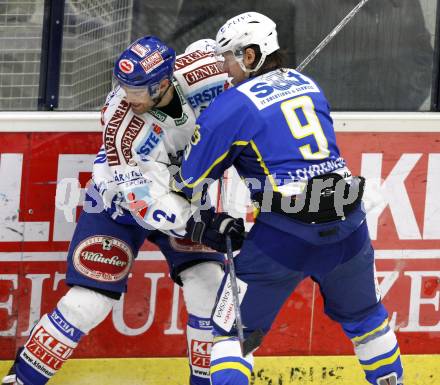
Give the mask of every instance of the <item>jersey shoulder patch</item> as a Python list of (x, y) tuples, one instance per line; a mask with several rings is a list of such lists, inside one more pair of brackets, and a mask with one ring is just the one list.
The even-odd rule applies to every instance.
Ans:
[(281, 70), (276, 70), (252, 79), (238, 86), (237, 90), (246, 95), (259, 110), (264, 109), (276, 103), (286, 99), (290, 99), (297, 96), (309, 93), (320, 93), (321, 91), (314, 81), (307, 77), (292, 69), (285, 69)]

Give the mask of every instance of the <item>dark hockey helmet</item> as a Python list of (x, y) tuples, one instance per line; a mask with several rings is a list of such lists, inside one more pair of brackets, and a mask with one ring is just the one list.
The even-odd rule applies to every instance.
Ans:
[(151, 97), (155, 97), (158, 95), (160, 82), (164, 79), (171, 79), (173, 75), (175, 58), (176, 56), (175, 51), (164, 43), (158, 38), (154, 36), (146, 36), (135, 41), (124, 51), (115, 62), (114, 71), (114, 76), (120, 85), (125, 87), (139, 89), (146, 89)]

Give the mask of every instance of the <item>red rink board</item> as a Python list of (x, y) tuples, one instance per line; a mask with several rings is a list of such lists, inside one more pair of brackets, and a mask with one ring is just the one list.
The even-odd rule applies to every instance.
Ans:
[[(440, 133), (337, 133), (341, 151), (353, 173), (372, 177), (378, 175), (386, 181), (388, 194), (394, 197), (379, 215), (369, 219), (369, 226), (377, 228), (377, 235), (371, 231), (378, 258), (376, 264), (385, 304), (397, 329), (402, 352), (421, 354), (440, 353), (440, 206), (438, 197), (440, 193)], [(0, 206), (0, 359), (11, 359), (17, 346), (24, 342), (33, 324), (46, 312), (50, 311), (67, 288), (62, 280), (66, 269), (63, 261), (72, 229), (63, 222), (63, 216), (57, 215), (55, 206), (57, 182), (63, 177), (78, 177), (83, 188), (90, 176), (91, 160), (101, 144), (101, 135), (97, 133), (34, 133), (0, 133), (1, 175)], [(145, 244), (141, 258), (135, 264), (124, 301), (103, 324), (86, 337), (75, 351), (74, 357), (120, 357), (183, 356), (187, 347), (184, 337), (185, 315), (182, 297), (169, 278), (166, 263), (150, 244)], [(264, 355), (332, 355), (352, 353), (351, 343), (344, 338), (339, 326), (324, 317), (319, 289), (307, 279), (288, 300), (259, 354)], [(19, 210), (18, 219), (12, 214), (16, 205)], [(20, 240), (22, 230), (26, 229), (24, 242)], [(17, 220), (26, 224), (18, 225)]]

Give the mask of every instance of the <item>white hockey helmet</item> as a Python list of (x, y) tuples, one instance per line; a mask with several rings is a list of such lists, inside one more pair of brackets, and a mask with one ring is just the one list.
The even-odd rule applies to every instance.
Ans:
[[(276, 25), (274, 21), (262, 14), (255, 12), (246, 12), (232, 18), (227, 21), (219, 30), (216, 37), (217, 49), (216, 51), (218, 55), (222, 54), (231, 50), (244, 72), (253, 72), (258, 70), (265, 61), (266, 56), (274, 52), (280, 48), (277, 37)], [(246, 69), (243, 63), (243, 49), (250, 45), (255, 45), (259, 46), (261, 53), (261, 58), (253, 70)]]
[(216, 41), (212, 39), (201, 39), (194, 42), (187, 46), (184, 53), (188, 53), (193, 52), (197, 50), (200, 50), (206, 52), (215, 52), (216, 50)]

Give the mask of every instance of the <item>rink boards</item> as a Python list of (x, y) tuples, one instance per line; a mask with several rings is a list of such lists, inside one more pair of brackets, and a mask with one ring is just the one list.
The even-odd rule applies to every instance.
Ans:
[[(140, 385), (188, 385), (189, 371), (186, 358), (121, 358), (117, 359), (70, 359), (51, 381), (50, 385), (117, 385), (121, 384)], [(257, 357), (255, 363), (256, 369), (252, 376), (252, 385), (369, 385), (363, 379), (363, 373), (355, 358), (351, 356), (292, 356), (290, 357)], [(438, 385), (440, 381), (440, 357), (436, 355), (408, 355), (403, 357), (403, 364), (405, 368), (405, 384), (414, 385)], [(0, 362), (0, 375), (8, 370), (11, 361)]]
[[(363, 175), (382, 192), (385, 200), (369, 213), (368, 223), (376, 251), (378, 279), (391, 321), (397, 332), (403, 354), (407, 355), (410, 384), (439, 384), (440, 380), (433, 381), (440, 367), (437, 356), (440, 352), (440, 144), (440, 120), (438, 115), (426, 113), (383, 114), (335, 113), (334, 118), (341, 151), (353, 173)], [(94, 157), (102, 142), (97, 113), (0, 113), (0, 179), (2, 187), (0, 194), (0, 360), (11, 360), (16, 347), (22, 343), (41, 315), (53, 308), (60, 296), (67, 290), (64, 281), (66, 250), (74, 229), (84, 187), (89, 179)], [(169, 279), (166, 262), (158, 251), (146, 243), (135, 264), (129, 283), (128, 293), (105, 322), (84, 339), (74, 354), (74, 358), (93, 359), (93, 368), (103, 368), (103, 375), (114, 370), (145, 376), (154, 368), (156, 383), (175, 384), (162, 376), (187, 376), (186, 359), (174, 359), (180, 370), (170, 370), (170, 360), (158, 357), (184, 357), (186, 348), (184, 334), (186, 316), (180, 291)], [(268, 384), (267, 376), (277, 384), (279, 373), (284, 373), (282, 383), (321, 384), (348, 384), (360, 371), (352, 357), (351, 343), (345, 339), (338, 326), (324, 317), (319, 289), (307, 279), (288, 300), (259, 353), (273, 358), (262, 358), (255, 371), (264, 370), (255, 384)], [(229, 180), (228, 198), (230, 210), (248, 219), (248, 227), (252, 224), (246, 195), (231, 173)], [(79, 360), (67, 363), (63, 373), (75, 372), (78, 365), (86, 370), (91, 361)], [(79, 180), (80, 188), (73, 184), (59, 184), (65, 181)], [(199, 353), (209, 355), (209, 346)], [(335, 358), (315, 356), (344, 356)], [(289, 359), (279, 356), (296, 356)]]

